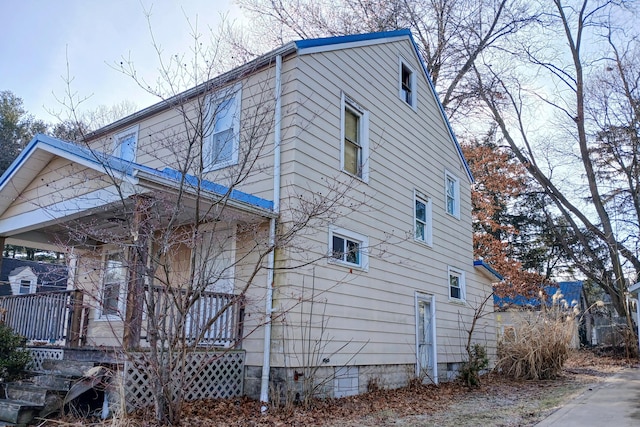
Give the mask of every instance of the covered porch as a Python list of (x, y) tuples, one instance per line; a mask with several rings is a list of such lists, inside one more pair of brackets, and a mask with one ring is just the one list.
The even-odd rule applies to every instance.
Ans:
[[(109, 346), (130, 350), (173, 345), (179, 339), (185, 346), (239, 348), (242, 340), (245, 306), (245, 290), (234, 286), (237, 259), (235, 255), (238, 227), (250, 224), (258, 230), (273, 216), (273, 202), (168, 168), (160, 170), (129, 162), (46, 136), (37, 135), (0, 179), (0, 244), (12, 244), (63, 252), (69, 269), (67, 290), (0, 297), (0, 313), (4, 322), (33, 343), (43, 346), (59, 346), (70, 348)], [(214, 251), (214, 241), (220, 244)]]

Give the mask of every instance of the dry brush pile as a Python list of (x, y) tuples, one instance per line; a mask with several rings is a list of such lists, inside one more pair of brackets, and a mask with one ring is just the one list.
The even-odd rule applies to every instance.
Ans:
[(521, 319), (514, 327), (503, 334), (498, 343), (498, 359), (496, 365), (497, 371), (514, 378), (535, 380), (546, 379), (554, 379), (561, 373), (563, 365), (569, 356), (572, 342), (576, 336), (577, 324), (576, 317), (579, 311), (572, 309), (559, 292), (553, 296), (551, 306), (543, 306), (541, 311), (524, 312)]

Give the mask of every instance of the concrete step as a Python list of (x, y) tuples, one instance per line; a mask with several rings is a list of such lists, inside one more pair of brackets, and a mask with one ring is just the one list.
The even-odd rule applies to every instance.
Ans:
[(43, 369), (48, 373), (62, 376), (79, 378), (83, 376), (85, 372), (94, 367), (95, 363), (88, 361), (58, 360), (47, 359), (42, 362)]
[(24, 381), (20, 384), (27, 385), (32, 385), (54, 391), (66, 392), (70, 389), (74, 382), (76, 378), (74, 377), (71, 378), (48, 374), (33, 376), (28, 382)]
[[(29, 402), (42, 407), (38, 414), (39, 417), (45, 417), (61, 409), (64, 401), (65, 391), (52, 390), (31, 384), (26, 384), (10, 383), (5, 385), (6, 398), (11, 400)], [(0, 400), (0, 405), (2, 404)]]
[(0, 399), (0, 421), (18, 424), (26, 424), (32, 421), (33, 418), (38, 415), (43, 408), (43, 406), (32, 403), (18, 400), (6, 399)]
[(40, 405), (44, 405), (46, 400), (46, 396), (49, 391), (45, 388), (39, 387), (31, 384), (21, 383), (9, 383), (5, 385), (5, 391), (7, 399), (31, 402)]

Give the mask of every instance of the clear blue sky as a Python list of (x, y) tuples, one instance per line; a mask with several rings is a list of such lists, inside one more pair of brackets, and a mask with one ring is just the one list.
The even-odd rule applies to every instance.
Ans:
[(175, 53), (186, 53), (191, 39), (187, 19), (197, 19), (199, 28), (205, 32), (208, 26), (217, 28), (221, 14), (228, 13), (232, 19), (239, 17), (239, 10), (228, 0), (0, 0), (0, 14), (2, 21), (0, 28), (0, 90), (9, 90), (23, 99), (25, 108), (38, 118), (51, 122), (57, 120), (45, 110), (61, 110), (54, 94), (60, 97), (64, 96), (65, 84), (61, 76), (67, 76), (67, 57), (73, 82), (72, 88), (80, 97), (92, 96), (86, 104), (86, 110), (101, 105), (113, 105), (127, 99), (135, 103), (138, 108), (146, 107), (157, 100), (143, 94), (131, 80), (108, 65), (120, 62), (123, 56), (132, 58), (142, 75), (154, 77), (158, 62), (153, 52), (145, 10), (151, 10), (151, 24), (155, 35), (166, 52)]

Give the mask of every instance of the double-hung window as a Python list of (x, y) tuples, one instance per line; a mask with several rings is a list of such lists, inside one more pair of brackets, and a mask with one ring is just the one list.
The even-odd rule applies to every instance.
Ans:
[(240, 124), (241, 88), (239, 84), (207, 98), (207, 114), (204, 123), (203, 159), (205, 171), (217, 169), (238, 163)]
[(124, 299), (125, 293), (127, 268), (126, 267), (123, 255), (119, 252), (111, 252), (106, 254), (105, 259), (102, 292), (100, 302), (100, 318), (118, 318), (122, 316), (125, 303)]
[(32, 290), (32, 284), (31, 280), (24, 280), (24, 279), (20, 281), (19, 293), (22, 295), (23, 294), (28, 294), (33, 293)]
[(137, 145), (139, 126), (137, 125), (114, 135), (114, 144), (113, 155), (129, 162), (135, 162), (136, 158)]
[(465, 277), (464, 272), (454, 268), (450, 267), (448, 269), (449, 295), (449, 299), (456, 301), (465, 301)]
[(401, 58), (399, 62), (399, 95), (402, 100), (413, 108), (415, 109), (417, 104), (416, 74), (412, 68)]
[(329, 254), (331, 262), (348, 266), (364, 269), (368, 269), (368, 256), (367, 251), (368, 241), (367, 237), (344, 229), (332, 227), (329, 233)]
[(446, 171), (445, 176), (445, 204), (446, 212), (451, 215), (459, 219), (460, 217), (460, 204), (459, 185), (459, 181), (457, 177)]
[(361, 107), (347, 96), (342, 94), (341, 102), (342, 106), (342, 122), (341, 131), (342, 135), (341, 158), (341, 167), (344, 171), (365, 181), (368, 181), (368, 153), (369, 149), (368, 134), (368, 112)]
[(416, 191), (414, 193), (414, 237), (416, 241), (424, 243), (430, 246), (432, 245), (432, 214), (431, 199)]

